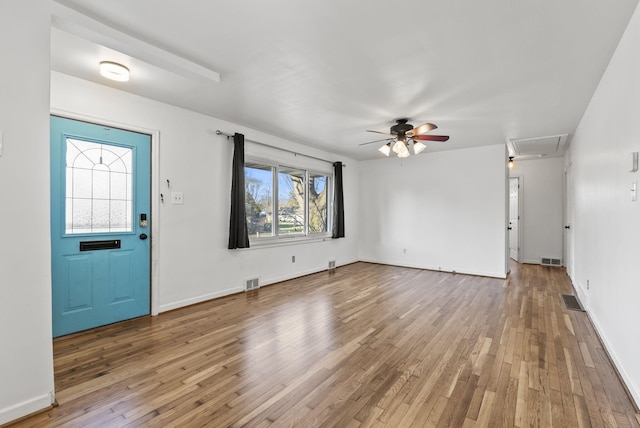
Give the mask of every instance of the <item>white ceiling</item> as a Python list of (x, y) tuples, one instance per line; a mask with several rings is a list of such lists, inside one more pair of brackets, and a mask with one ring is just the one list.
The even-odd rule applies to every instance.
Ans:
[[(415, 126), (431, 121), (440, 128), (430, 133), (450, 135), (448, 143), (429, 143), (429, 151), (505, 143), (509, 140), (567, 134), (571, 137), (639, 0), (483, 0), (354, 0), (305, 2), (298, 0), (181, 0), (59, 0), (53, 3), (52, 69), (233, 122), (308, 145), (360, 159), (379, 158), (378, 144), (358, 145), (379, 138), (366, 129), (386, 131), (396, 118), (408, 117)], [(130, 83), (110, 83), (96, 73), (100, 60), (116, 60), (131, 67)], [(215, 72), (220, 74), (220, 82), (207, 79)]]

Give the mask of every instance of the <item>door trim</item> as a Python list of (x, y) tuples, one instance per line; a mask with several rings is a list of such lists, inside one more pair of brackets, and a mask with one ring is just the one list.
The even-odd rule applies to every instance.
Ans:
[(151, 306), (150, 311), (152, 316), (157, 316), (159, 313), (159, 266), (158, 259), (160, 240), (159, 230), (160, 216), (160, 207), (159, 198), (154, 197), (160, 193), (159, 154), (159, 130), (153, 130), (135, 125), (127, 124), (103, 118), (57, 109), (50, 108), (50, 114), (73, 120), (83, 121), (139, 133), (147, 134), (151, 136), (151, 175), (150, 179), (151, 187), (151, 214), (152, 218), (151, 225), (151, 238), (150, 258), (151, 264), (150, 268), (151, 284)]
[[(565, 228), (563, 231), (563, 265), (567, 274), (573, 283), (574, 279), (575, 261), (575, 249), (573, 235), (571, 231), (566, 229), (566, 226), (573, 227), (575, 215), (574, 196), (574, 190), (572, 162), (565, 162), (563, 178), (563, 225)], [(571, 212), (569, 212), (569, 204), (571, 204)]]
[[(514, 175), (509, 175), (508, 179), (518, 179), (518, 218), (519, 216), (518, 225), (518, 244), (519, 248), (518, 253), (518, 260), (515, 262), (522, 263), (527, 263), (524, 259), (524, 176), (521, 174), (512, 174)], [(508, 255), (509, 259), (510, 257), (509, 253)]]

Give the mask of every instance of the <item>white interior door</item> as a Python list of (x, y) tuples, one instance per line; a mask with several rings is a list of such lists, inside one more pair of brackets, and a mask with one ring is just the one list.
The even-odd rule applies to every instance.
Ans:
[(519, 211), (519, 178), (509, 178), (509, 250), (510, 258), (519, 262), (519, 218), (520, 220)]

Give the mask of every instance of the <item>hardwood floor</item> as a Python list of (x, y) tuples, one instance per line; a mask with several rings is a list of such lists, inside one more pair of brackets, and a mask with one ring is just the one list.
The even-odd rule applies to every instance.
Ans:
[(318, 427), (524, 427), (532, 426), (589, 427), (639, 427), (634, 410), (585, 313), (565, 310), (558, 294), (572, 291), (563, 269), (529, 265), (515, 265), (508, 281), (363, 263), (355, 264), (324, 272), (148, 318), (130, 321), (54, 341), (57, 408), (19, 422), (16, 426), (41, 427), (138, 427), (227, 427)]

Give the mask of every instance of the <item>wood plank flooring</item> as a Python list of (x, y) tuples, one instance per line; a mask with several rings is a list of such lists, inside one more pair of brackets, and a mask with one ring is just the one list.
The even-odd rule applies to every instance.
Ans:
[(563, 269), (516, 264), (508, 281), (363, 263), (355, 264), (277, 284), (256, 291), (230, 296), (153, 317), (134, 320), (54, 340), (57, 408), (23, 420), (13, 426), (44, 427), (348, 427), (639, 427), (635, 412), (585, 313), (565, 310), (558, 294), (572, 291)]

